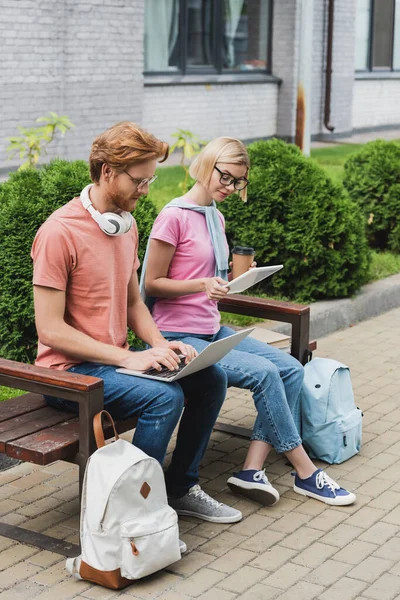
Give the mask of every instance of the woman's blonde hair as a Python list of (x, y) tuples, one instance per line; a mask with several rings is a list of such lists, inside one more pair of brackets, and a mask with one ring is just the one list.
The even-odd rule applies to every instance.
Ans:
[[(250, 165), (249, 157), (245, 146), (240, 140), (229, 137), (219, 137), (208, 143), (194, 160), (191, 165), (189, 171), (191, 177), (206, 187), (208, 186), (212, 176), (214, 168), (217, 163), (237, 164), (244, 165), (247, 170), (246, 176), (248, 176)], [(247, 201), (247, 188), (238, 192), (243, 201)]]
[(106, 164), (117, 172), (121, 172), (131, 167), (134, 163), (154, 159), (158, 159), (160, 163), (164, 161), (168, 158), (169, 150), (169, 145), (154, 136), (134, 123), (128, 121), (124, 121), (116, 124), (98, 136), (97, 136), (92, 145), (89, 161), (91, 180), (97, 184), (100, 180), (101, 172), (103, 164)]

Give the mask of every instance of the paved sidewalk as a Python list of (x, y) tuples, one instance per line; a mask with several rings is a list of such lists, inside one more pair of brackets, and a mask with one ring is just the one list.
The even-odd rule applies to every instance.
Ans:
[[(281, 501), (270, 509), (230, 495), (225, 479), (243, 462), (248, 442), (215, 431), (201, 470), (202, 484), (207, 491), (219, 499), (235, 505), (244, 513), (244, 521), (233, 525), (211, 524), (188, 518), (180, 519), (181, 538), (187, 543), (190, 552), (167, 570), (139, 582), (121, 592), (115, 592), (72, 579), (64, 570), (64, 557), (0, 538), (0, 600), (31, 598), (43, 600), (125, 598), (175, 600), (198, 598), (205, 600), (265, 600), (278, 598), (282, 600), (359, 600), (363, 599), (392, 600), (400, 598), (400, 397), (400, 308), (320, 340), (317, 355), (340, 359), (351, 367), (357, 402), (364, 412), (364, 438), (361, 453), (344, 464), (327, 468), (328, 472), (357, 494), (357, 503), (350, 507), (329, 507), (317, 501), (299, 496), (293, 492), (290, 470), (281, 457), (273, 454), (267, 466), (267, 473), (282, 495)], [(78, 543), (77, 468), (59, 461), (44, 469), (24, 463), (0, 474), (0, 520)], [(250, 428), (254, 418), (252, 400), (247, 393), (235, 389), (230, 391), (221, 419)]]

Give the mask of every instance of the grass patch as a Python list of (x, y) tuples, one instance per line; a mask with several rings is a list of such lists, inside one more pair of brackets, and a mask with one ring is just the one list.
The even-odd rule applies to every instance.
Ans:
[(395, 274), (400, 273), (400, 255), (394, 254), (387, 251), (379, 252), (374, 250), (372, 252), (372, 256), (369, 281), (372, 282), (388, 277)]
[(19, 396), (23, 394), (28, 393), (26, 391), (10, 388), (4, 386), (0, 386), (0, 402), (13, 397)]

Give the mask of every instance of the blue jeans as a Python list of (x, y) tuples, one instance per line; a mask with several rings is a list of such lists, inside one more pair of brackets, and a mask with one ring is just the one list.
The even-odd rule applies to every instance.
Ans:
[[(132, 442), (139, 448), (162, 463), (172, 434), (183, 412), (178, 432), (176, 445), (169, 468), (166, 473), (167, 492), (171, 496), (181, 497), (199, 480), (198, 473), (199, 464), (204, 454), (215, 422), (226, 395), (227, 378), (223, 369), (216, 365), (172, 383), (168, 383), (116, 373), (116, 367), (86, 362), (71, 367), (69, 371), (98, 377), (104, 380), (104, 408), (117, 420), (137, 415), (138, 421)], [(46, 396), (47, 403), (57, 408), (71, 410), (77, 412), (79, 406), (73, 402)]]
[[(269, 443), (280, 453), (289, 451), (301, 445), (301, 439), (299, 434), (300, 420), (300, 394), (304, 374), (302, 365), (294, 358), (281, 350), (252, 338), (247, 337), (217, 363), (227, 374), (228, 387), (232, 386), (244, 389), (249, 389), (253, 394), (257, 415), (251, 439)], [(167, 339), (178, 339), (194, 346), (199, 352), (211, 342), (224, 338), (235, 333), (232, 329), (224, 326), (214, 335), (208, 335), (170, 332), (162, 331), (163, 336)]]

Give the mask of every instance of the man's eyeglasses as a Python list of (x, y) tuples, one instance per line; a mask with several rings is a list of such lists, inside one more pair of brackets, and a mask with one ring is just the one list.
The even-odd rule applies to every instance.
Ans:
[(229, 186), (234, 183), (234, 189), (238, 191), (242, 190), (246, 188), (249, 182), (246, 177), (234, 178), (231, 174), (222, 172), (218, 167), (214, 166), (215, 169), (219, 172), (220, 176), (219, 182), (225, 186)]
[(135, 183), (137, 191), (138, 190), (139, 190), (145, 186), (150, 185), (157, 179), (157, 175), (152, 176), (154, 177), (141, 179), (134, 178), (126, 171), (124, 170), (123, 172), (128, 175), (129, 178)]

